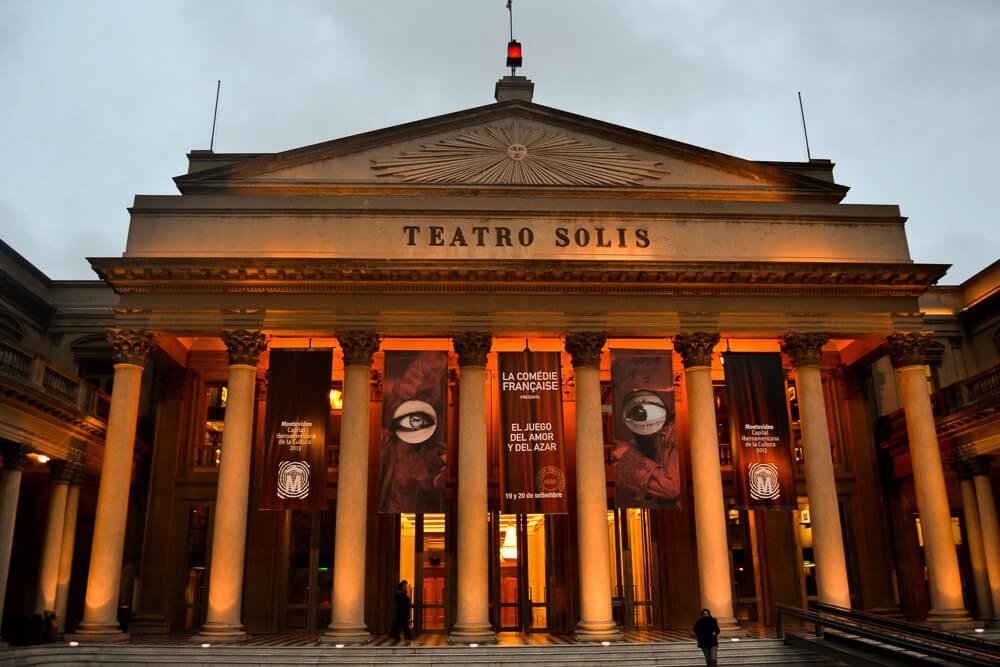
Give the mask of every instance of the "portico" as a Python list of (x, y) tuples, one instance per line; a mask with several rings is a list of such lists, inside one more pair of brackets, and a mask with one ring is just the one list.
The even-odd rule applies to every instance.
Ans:
[[(173, 572), (173, 590), (142, 596), (140, 614), (214, 642), (291, 629), (323, 632), (322, 642), (357, 645), (387, 630), (393, 588), (403, 579), (416, 583), (414, 625), (460, 644), (492, 643), (501, 628), (571, 634), (581, 642), (614, 642), (637, 627), (684, 628), (703, 606), (711, 608), (727, 634), (740, 634), (742, 623), (770, 623), (776, 603), (805, 604), (813, 580), (818, 601), (853, 607), (881, 566), (858, 558), (845, 537), (872, 539), (875, 525), (841, 520), (840, 506), (858, 502), (857, 459), (869, 443), (837, 436), (850, 398), (838, 393), (837, 369), (921, 335), (925, 324), (916, 299), (943, 275), (945, 267), (911, 261), (898, 207), (845, 204), (830, 162), (782, 163), (748, 161), (500, 95), (498, 103), (278, 154), (232, 155), (193, 151), (175, 196), (136, 196), (125, 255), (91, 260), (96, 272), (121, 295), (116, 324), (133, 341), (153, 336), (185, 379), (174, 455), (155, 458), (178, 472), (152, 471), (176, 525), (160, 552), (144, 554), (151, 572)], [(447, 352), (448, 406), (443, 513), (378, 513), (375, 502), (387, 353), (410, 350)], [(500, 505), (498, 353), (528, 350), (558, 353), (567, 458), (568, 514), (504, 514)], [(325, 461), (330, 480), (326, 510), (259, 510), (262, 485), (249, 471), (263, 444), (271, 351), (333, 348)], [(618, 507), (609, 440), (612, 349), (655, 349), (673, 358), (677, 440), (682, 484), (679, 508)], [(780, 353), (796, 445), (794, 510), (747, 510), (735, 501), (731, 435), (725, 428), (724, 351)], [(921, 482), (921, 506), (938, 616), (963, 622), (964, 602), (941, 536), (949, 502), (942, 485)], [(88, 582), (88, 613), (80, 637), (120, 637), (109, 607), (123, 536), (99, 523)], [(915, 438), (935, 449), (916, 384), (905, 364), (899, 371)], [(127, 419), (138, 388), (127, 380), (139, 357), (120, 367), (112, 398), (112, 419)], [(120, 498), (123, 468), (101, 482), (101, 498)], [(933, 477), (933, 456), (920, 454), (919, 468)]]

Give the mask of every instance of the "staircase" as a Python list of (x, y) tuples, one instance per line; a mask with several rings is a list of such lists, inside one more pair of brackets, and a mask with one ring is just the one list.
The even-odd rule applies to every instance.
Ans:
[[(465, 647), (439, 646), (371, 646), (336, 648), (313, 643), (293, 645), (243, 643), (203, 647), (187, 638), (157, 642), (129, 642), (72, 646), (67, 643), (0, 649), (0, 665), (241, 665), (245, 667), (299, 665), (335, 665), (343, 667), (386, 665), (439, 665), (453, 667), (468, 665), (547, 665), (551, 667), (589, 666), (650, 667), (672, 667), (705, 665), (703, 655), (694, 642), (626, 643), (605, 646), (584, 644)], [(789, 647), (778, 639), (747, 639), (739, 642), (721, 642), (718, 654), (720, 665), (791, 667), (817, 667), (843, 664), (816, 655), (806, 649)]]

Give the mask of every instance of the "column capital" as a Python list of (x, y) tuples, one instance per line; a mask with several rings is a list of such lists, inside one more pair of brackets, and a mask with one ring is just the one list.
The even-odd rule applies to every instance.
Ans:
[(89, 457), (83, 449), (74, 447), (70, 449), (67, 456), (68, 468), (70, 468), (69, 477), (69, 481), (71, 485), (80, 485), (85, 477), (86, 471), (86, 463)]
[(260, 353), (266, 349), (267, 343), (265, 336), (261, 331), (237, 330), (222, 330), (220, 334), (222, 339), (226, 346), (229, 359), (229, 365), (240, 365), (257, 366)]
[(25, 445), (7, 442), (0, 445), (0, 453), (2, 453), (5, 470), (22, 470), (24, 466), (26, 457), (31, 449)]
[(991, 473), (992, 457), (983, 455), (961, 456), (961, 455), (952, 462), (952, 466), (958, 475), (960, 479), (971, 479), (976, 476), (984, 475), (987, 476)]
[(781, 340), (781, 351), (789, 357), (793, 367), (798, 368), (806, 366), (820, 366), (822, 358), (822, 348), (829, 340), (829, 335), (822, 333), (788, 333)]
[(107, 332), (107, 338), (113, 347), (112, 356), (115, 364), (129, 364), (144, 367), (148, 353), (155, 347), (155, 337), (151, 331), (143, 329), (127, 329), (109, 328)]
[(379, 336), (371, 331), (348, 331), (337, 335), (337, 337), (343, 351), (345, 366), (371, 366), (374, 353), (378, 350), (381, 341)]
[(684, 368), (688, 368), (711, 365), (712, 352), (720, 339), (720, 333), (693, 332), (679, 334), (673, 338), (674, 349), (681, 355)]
[(924, 365), (927, 360), (927, 351), (932, 339), (928, 334), (916, 332), (889, 334), (887, 341), (890, 357), (895, 368), (901, 368), (916, 365)]
[(468, 366), (485, 367), (487, 362), (487, 358), (492, 346), (492, 334), (483, 332), (465, 332), (453, 335), (453, 347), (458, 356), (460, 367)]
[(606, 342), (606, 334), (602, 332), (583, 332), (566, 335), (565, 350), (571, 354), (573, 367), (600, 367), (600, 359), (602, 350)]
[(49, 464), (50, 475), (53, 481), (58, 482), (69, 483), (76, 473), (76, 466), (68, 461), (52, 460)]

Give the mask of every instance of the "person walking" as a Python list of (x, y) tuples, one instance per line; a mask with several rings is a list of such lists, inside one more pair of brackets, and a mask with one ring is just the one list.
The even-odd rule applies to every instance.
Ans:
[(711, 614), (710, 610), (706, 608), (701, 610), (701, 616), (695, 624), (693, 630), (697, 640), (698, 647), (704, 652), (707, 667), (718, 667), (717, 653), (718, 649), (718, 640), (717, 638), (720, 633), (720, 628), (717, 621)]
[(409, 626), (411, 611), (411, 603), (408, 582), (405, 580), (400, 581), (394, 594), (394, 604), (395, 610), (393, 623), (389, 635), (393, 640), (399, 640), (401, 631), (407, 640), (412, 640), (412, 634)]

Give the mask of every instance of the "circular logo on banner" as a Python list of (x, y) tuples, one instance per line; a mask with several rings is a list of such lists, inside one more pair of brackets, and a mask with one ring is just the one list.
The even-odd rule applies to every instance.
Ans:
[(276, 497), (284, 499), (300, 499), (308, 497), (309, 493), (310, 471), (309, 463), (305, 461), (280, 461), (278, 468)]
[(565, 476), (562, 470), (553, 466), (547, 466), (540, 469), (536, 476), (536, 491), (541, 492), (562, 492), (565, 488)]
[(751, 499), (777, 499), (781, 493), (778, 470), (776, 465), (772, 463), (749, 463), (748, 468), (749, 492)]

